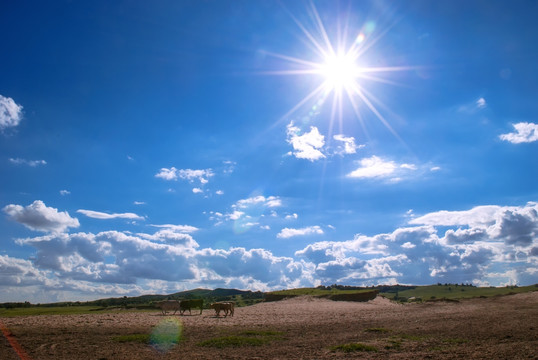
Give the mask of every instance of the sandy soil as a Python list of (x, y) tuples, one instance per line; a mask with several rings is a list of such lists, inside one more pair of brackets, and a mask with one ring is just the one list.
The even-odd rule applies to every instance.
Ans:
[[(156, 312), (123, 312), (83, 315), (0, 318), (31, 359), (334, 359), (338, 358), (395, 359), (425, 358), (440, 359), (538, 359), (538, 292), (500, 297), (465, 300), (455, 304), (444, 302), (398, 305), (380, 297), (366, 303), (340, 302), (304, 297), (236, 309), (234, 317), (216, 318), (212, 310), (204, 310), (202, 315), (173, 316), (183, 325), (182, 341), (165, 352), (151, 345), (133, 342), (119, 343), (114, 336), (130, 334), (149, 334), (164, 323), (170, 324), (170, 317)], [(260, 346), (243, 346), (223, 349), (198, 346), (201, 341), (224, 336), (237, 335), (247, 330), (264, 331), (279, 331), (281, 335)], [(379, 351), (346, 353), (330, 350), (331, 347), (348, 343), (361, 343), (375, 347)], [(0, 342), (0, 360), (20, 359), (3, 336)]]

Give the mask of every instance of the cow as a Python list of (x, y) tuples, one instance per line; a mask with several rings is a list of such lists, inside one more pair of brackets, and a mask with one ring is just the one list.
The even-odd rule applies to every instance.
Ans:
[(166, 315), (168, 312), (173, 310), (174, 312), (174, 316), (176, 312), (181, 309), (180, 304), (180, 302), (176, 300), (164, 300), (162, 301), (155, 302), (155, 306), (161, 309), (163, 315)]
[(229, 313), (232, 317), (234, 315), (234, 311), (235, 303), (233, 302), (216, 302), (218, 303), (214, 303), (210, 304), (210, 307), (215, 310), (217, 318), (219, 315), (220, 317), (220, 312), (224, 310), (225, 317), (227, 317)]
[(194, 308), (199, 308), (200, 310), (200, 315), (202, 314), (203, 304), (203, 299), (192, 299), (188, 300), (184, 300), (180, 301), (180, 305), (179, 309), (180, 311), (180, 315), (183, 315), (186, 310), (188, 310), (190, 315), (191, 313), (191, 309)]

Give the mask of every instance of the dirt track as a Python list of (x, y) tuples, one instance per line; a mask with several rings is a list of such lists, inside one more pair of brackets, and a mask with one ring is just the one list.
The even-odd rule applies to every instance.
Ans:
[[(168, 319), (157, 312), (123, 312), (85, 315), (21, 317), (0, 319), (13, 335), (31, 359), (282, 359), (360, 358), (383, 359), (388, 357), (397, 359), (420, 358), (447, 359), (451, 358), (502, 359), (538, 359), (538, 292), (484, 299), (465, 300), (458, 303), (434, 303), (399, 305), (379, 297), (367, 303), (339, 302), (304, 297), (236, 309), (234, 317), (216, 318), (213, 311), (206, 310), (200, 315), (178, 317), (183, 325), (183, 341), (166, 352), (160, 351), (149, 345), (135, 342), (120, 343), (114, 340), (115, 336), (129, 334), (150, 334), (156, 326)], [(262, 346), (245, 346), (221, 349), (197, 346), (199, 342), (218, 337), (240, 334), (246, 330), (265, 331), (276, 331), (281, 333)], [(346, 353), (330, 350), (331, 346), (347, 343), (361, 343), (374, 346), (378, 351)], [(0, 360), (20, 359), (3, 336), (0, 345)]]

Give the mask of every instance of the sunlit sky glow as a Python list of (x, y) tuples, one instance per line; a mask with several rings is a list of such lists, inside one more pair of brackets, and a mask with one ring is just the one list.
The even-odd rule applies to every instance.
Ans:
[(0, 12), (4, 54), (0, 58), (0, 174), (0, 301), (44, 302), (172, 292), (199, 287), (267, 290), (339, 283), (347, 285), (461, 283), (480, 285), (535, 284), (538, 280), (538, 105), (536, 101), (538, 33), (535, 23), (536, 2), (395, 2), (236, 1), (192, 1), (127, 4), (104, 2), (10, 2)]

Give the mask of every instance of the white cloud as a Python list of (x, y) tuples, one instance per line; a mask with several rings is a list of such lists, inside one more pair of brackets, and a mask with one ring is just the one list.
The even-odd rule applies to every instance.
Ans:
[(298, 217), (299, 216), (295, 213), (287, 215), (286, 214), (285, 219), (288, 220), (297, 219)]
[(461, 211), (446, 211), (444, 210), (430, 213), (413, 219), (409, 221), (409, 224), (422, 225), (445, 226), (458, 226), (462, 225), (473, 226), (482, 226), (493, 223), (495, 214), (498, 213), (501, 207), (492, 205), (487, 206), (478, 206), (469, 210)]
[(4, 207), (3, 210), (10, 218), (22, 224), (32, 230), (57, 233), (65, 231), (70, 227), (79, 227), (79, 223), (78, 219), (70, 217), (68, 212), (58, 212), (57, 208), (47, 207), (42, 200), (37, 200), (25, 207), (18, 205), (11, 204)]
[(246, 208), (254, 206), (260, 206), (269, 208), (280, 207), (282, 204), (280, 197), (273, 196), (265, 197), (261, 195), (257, 196), (252, 197), (245, 199), (240, 200), (232, 207), (242, 208)]
[(364, 147), (364, 145), (357, 146), (355, 143), (355, 138), (353, 137), (346, 137), (342, 134), (338, 134), (333, 136), (333, 139), (344, 143), (343, 146), (339, 146), (336, 152), (338, 154), (355, 154), (357, 149), (360, 148)]
[(199, 188), (194, 188), (193, 187), (192, 192), (196, 194), (197, 193), (203, 193), (203, 190)]
[(224, 161), (223, 162), (224, 169), (221, 171), (225, 174), (231, 174), (235, 170), (235, 166), (238, 164), (236, 162), (228, 160)]
[(430, 171), (434, 172), (437, 171), (441, 170), (441, 167), (437, 166), (434, 166), (430, 168)]
[[(395, 280), (400, 283), (427, 284), (434, 282), (487, 282), (497, 286), (506, 281), (506, 277), (494, 275), (502, 268), (501, 272), (512, 271), (511, 282), (516, 283), (523, 282), (527, 284), (535, 282), (530, 269), (536, 267), (536, 256), (538, 256), (538, 204), (531, 202), (524, 206), (505, 207), (497, 206), (480, 206), (469, 210), (449, 212), (444, 211), (428, 214), (409, 222), (427, 225), (405, 228), (400, 228), (389, 234), (380, 234), (372, 236), (356, 235), (353, 240), (343, 241), (325, 241), (313, 243), (295, 253), (296, 256), (314, 264), (315, 268), (314, 276), (324, 283), (340, 282), (344, 280), (359, 283), (383, 283)], [(453, 227), (445, 231), (444, 235), (438, 235), (439, 227), (448, 227)]]
[(301, 132), (299, 128), (293, 125), (292, 121), (287, 127), (287, 142), (291, 144), (294, 150), (292, 153), (296, 158), (306, 159), (312, 161), (318, 160), (325, 157), (321, 150), (325, 144), (324, 140), (324, 136), (320, 134), (317, 127), (311, 126), (310, 131), (300, 135)]
[(373, 156), (369, 158), (364, 158), (360, 160), (360, 167), (347, 175), (348, 177), (359, 178), (366, 178), (385, 177), (391, 175), (397, 168), (396, 164), (392, 161), (386, 161), (376, 156)]
[(45, 165), (48, 163), (44, 160), (29, 160), (18, 158), (10, 158), (9, 161), (14, 164), (19, 165), (27, 165), (31, 167), (36, 167), (40, 165)]
[(201, 169), (197, 170), (189, 169), (178, 169), (174, 167), (169, 168), (161, 168), (159, 172), (154, 176), (168, 181), (180, 179), (186, 180), (192, 183), (196, 180), (200, 182), (203, 185), (208, 183), (208, 178), (214, 176), (213, 169)]
[(0, 95), (0, 131), (10, 127), (14, 127), (18, 125), (22, 119), (22, 111), (23, 107), (15, 103), (15, 101), (11, 98)]
[[(231, 206), (231, 210), (225, 214), (222, 214), (217, 212), (211, 212), (211, 214), (216, 216), (210, 216), (210, 220), (216, 221), (219, 226), (223, 220), (233, 221), (234, 231), (242, 232), (247, 230), (255, 224), (258, 225), (260, 221), (269, 216), (276, 216), (276, 212), (273, 210), (283, 205), (282, 204), (282, 200), (278, 197), (274, 196), (267, 196), (259, 195), (239, 200)], [(261, 224), (262, 227), (267, 224)]]
[(117, 219), (117, 218), (121, 219), (144, 220), (145, 220), (145, 218), (136, 214), (132, 213), (112, 213), (112, 214), (101, 212), (89, 210), (79, 209), (77, 212), (91, 218), (106, 220), (111, 219)]
[(525, 122), (519, 122), (521, 123), (512, 124), (515, 130), (515, 132), (503, 134), (499, 136), (500, 139), (506, 141), (516, 144), (523, 143), (528, 143), (538, 141), (538, 124), (531, 123)]
[(192, 233), (199, 230), (198, 228), (193, 226), (187, 225), (178, 225), (168, 224), (165, 224), (161, 225), (150, 225), (150, 226), (159, 228), (168, 229), (178, 232), (187, 233)]
[(146, 203), (147, 202), (139, 201), (134, 201), (133, 204), (136, 205), (145, 205)]
[(159, 172), (154, 176), (160, 178), (167, 180), (176, 180), (178, 176), (177, 173), (178, 170), (174, 167), (173, 167), (169, 169), (167, 168), (161, 168)]
[(411, 170), (417, 170), (417, 166), (413, 164), (402, 164), (401, 163), (400, 168)]
[(283, 228), (277, 235), (278, 238), (288, 238), (298, 236), (312, 235), (317, 234), (317, 235), (324, 234), (323, 230), (318, 226), (314, 226), (306, 227), (298, 229), (288, 228)]
[[(291, 284), (298, 286), (312, 285), (311, 269), (301, 261), (296, 261), (288, 257), (279, 257), (264, 249), (232, 248), (228, 250), (200, 249), (198, 244), (190, 235), (174, 231), (172, 227), (164, 228), (153, 234), (139, 234), (133, 235), (115, 231), (102, 232), (97, 234), (85, 233), (51, 235), (17, 240), (18, 244), (35, 248), (36, 254), (31, 262), (23, 260), (0, 256), (0, 286), (9, 282), (14, 283), (18, 281), (21, 288), (25, 286), (38, 286), (44, 290), (50, 290), (53, 283), (62, 283), (66, 292), (79, 283), (77, 290), (87, 293), (92, 292), (100, 293), (103, 287), (113, 283), (117, 288), (110, 291), (129, 292), (155, 292), (174, 287), (179, 282), (185, 286), (230, 287), (249, 288), (255, 290), (268, 290), (285, 287)], [(25, 279), (26, 283), (20, 283), (21, 278)], [(139, 288), (133, 290), (135, 283)]]
[(187, 169), (180, 169), (177, 173), (180, 178), (183, 179), (187, 180), (191, 182), (195, 180), (197, 180), (204, 184), (208, 182), (208, 178), (214, 176), (212, 169), (199, 170)]
[(228, 218), (231, 220), (237, 220), (242, 217), (245, 213), (241, 211), (235, 210), (230, 214), (227, 214)]
[(71, 192), (67, 190), (63, 189), (64, 190), (60, 190), (60, 194), (63, 196), (66, 196), (71, 194)]
[[(369, 236), (357, 234), (351, 240), (314, 242), (295, 252), (294, 257), (280, 257), (265, 249), (231, 248), (227, 250), (201, 248), (191, 235), (198, 228), (188, 225), (150, 225), (159, 229), (155, 233), (134, 234), (115, 231), (94, 233), (55, 234), (16, 240), (17, 244), (34, 248), (35, 254), (31, 261), (0, 255), (0, 288), (7, 299), (13, 298), (15, 289), (29, 299), (37, 293), (48, 294), (69, 294), (76, 299), (97, 294), (130, 294), (175, 292), (178, 287), (230, 287), (259, 290), (267, 290), (338, 283), (354, 285), (370, 285), (392, 283), (430, 284), (437, 282), (472, 282), (476, 284), (533, 284), (538, 272), (538, 204), (530, 202), (524, 206), (481, 206), (466, 210), (426, 214), (420, 217), (419, 225), (396, 229), (392, 232)], [(318, 234), (319, 226), (300, 229), (287, 229), (288, 233), (297, 236), (311, 232)], [(246, 212), (251, 204), (265, 204), (260, 201), (245, 201)], [(260, 224), (257, 229), (267, 229), (268, 225)], [(257, 220), (249, 219), (251, 225), (257, 224)]]
[(223, 195), (224, 193), (224, 191), (220, 190), (218, 190), (214, 193), (218, 195)]
[(470, 114), (474, 114), (486, 108), (487, 106), (487, 102), (485, 98), (481, 97), (473, 101), (459, 106), (457, 109), (460, 112)]

